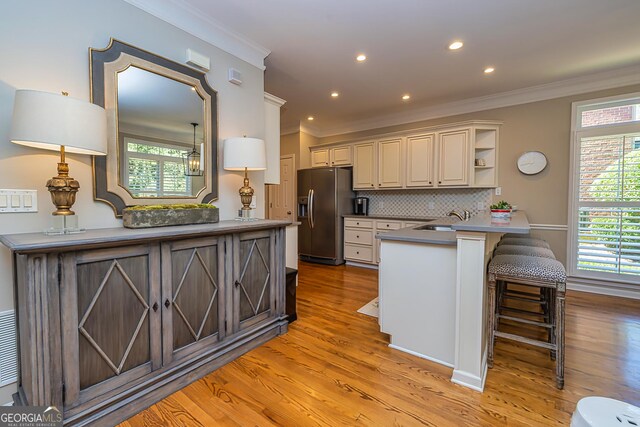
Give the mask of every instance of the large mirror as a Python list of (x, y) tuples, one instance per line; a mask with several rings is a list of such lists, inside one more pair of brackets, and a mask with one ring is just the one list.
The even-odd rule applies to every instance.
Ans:
[(108, 154), (104, 157), (94, 157), (94, 195), (96, 199), (109, 203), (119, 217), (126, 206), (143, 204), (208, 202), (217, 199), (217, 126), (216, 93), (207, 83), (204, 75), (198, 71), (113, 39), (105, 50), (91, 49), (91, 67), (92, 101), (104, 107), (108, 115)]

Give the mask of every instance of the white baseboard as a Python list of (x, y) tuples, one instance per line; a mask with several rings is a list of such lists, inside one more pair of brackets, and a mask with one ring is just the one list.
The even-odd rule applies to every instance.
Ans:
[(443, 365), (450, 368), (452, 368), (455, 366), (452, 364), (447, 362), (431, 357), (425, 355), (393, 344), (388, 344), (389, 347), (415, 356), (424, 359)]
[(633, 299), (640, 299), (640, 286), (634, 287), (623, 285), (612, 284), (604, 285), (600, 283), (595, 283), (579, 282), (574, 279), (570, 279), (572, 280), (567, 282), (567, 289), (584, 292)]
[(351, 266), (359, 267), (363, 268), (374, 269), (378, 270), (378, 265), (372, 264), (361, 263), (352, 261), (346, 261), (346, 265)]
[(483, 372), (481, 378), (463, 371), (458, 370), (454, 370), (451, 380), (453, 383), (467, 387), (480, 392), (483, 392), (487, 374), (487, 366), (485, 362)]

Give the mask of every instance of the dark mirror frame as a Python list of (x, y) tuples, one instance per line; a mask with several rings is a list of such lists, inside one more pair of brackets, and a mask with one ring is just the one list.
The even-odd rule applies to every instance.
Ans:
[[(124, 53), (145, 60), (174, 71), (199, 80), (203, 89), (211, 96), (211, 128), (209, 133), (208, 148), (210, 150), (211, 166), (209, 173), (211, 173), (211, 191), (202, 198), (201, 203), (208, 203), (218, 199), (218, 154), (217, 143), (218, 139), (217, 104), (217, 92), (210, 87), (204, 73), (184, 65), (159, 56), (112, 38), (105, 49), (90, 48), (90, 68), (91, 102), (105, 108), (105, 84), (104, 65), (118, 59)], [(92, 156), (93, 162), (94, 200), (102, 201), (110, 205), (114, 210), (116, 217), (122, 217), (122, 210), (128, 205), (118, 194), (108, 191), (107, 175), (107, 156), (118, 154), (109, 152), (106, 156)]]

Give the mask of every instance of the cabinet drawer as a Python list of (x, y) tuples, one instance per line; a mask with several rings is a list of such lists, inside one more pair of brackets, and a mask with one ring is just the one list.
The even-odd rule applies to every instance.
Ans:
[(372, 263), (373, 261), (373, 246), (361, 246), (349, 244), (345, 244), (345, 258), (360, 261)]
[(345, 227), (364, 228), (374, 229), (373, 228), (373, 220), (367, 219), (366, 219), (345, 218), (345, 222), (344, 223)]
[(373, 231), (362, 229), (345, 229), (345, 243), (353, 243), (365, 245), (373, 245)]
[(401, 228), (402, 228), (402, 222), (400, 221), (377, 221), (376, 225), (376, 229), (379, 230), (397, 230)]

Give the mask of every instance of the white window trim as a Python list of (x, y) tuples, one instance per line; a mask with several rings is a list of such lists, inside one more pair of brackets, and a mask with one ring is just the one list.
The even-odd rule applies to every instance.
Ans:
[[(168, 156), (153, 154), (133, 152), (129, 151), (126, 147), (128, 147), (128, 140), (138, 141), (147, 145), (155, 146), (163, 148), (172, 147), (172, 148), (179, 147), (182, 149), (182, 144), (176, 143), (174, 146), (167, 143), (145, 140), (138, 137), (125, 136), (123, 141), (125, 148), (125, 157), (124, 164), (128, 165), (129, 159), (133, 158), (153, 160), (159, 162), (159, 184), (160, 186), (159, 191), (160, 193), (153, 198), (172, 197), (191, 197), (192, 188), (191, 187), (192, 183), (190, 179), (186, 179), (187, 190), (183, 193), (165, 193), (163, 186), (164, 164), (165, 161), (177, 162), (176, 158)], [(128, 167), (124, 167), (125, 182), (129, 183), (129, 172)], [(184, 150), (189, 153), (189, 148), (185, 146)]]
[(640, 123), (625, 123), (579, 128), (578, 123), (578, 112), (590, 110), (589, 106), (597, 104), (606, 104), (619, 105), (629, 100), (640, 99), (640, 91), (630, 94), (573, 102), (571, 115), (570, 157), (569, 180), (569, 197), (567, 245), (567, 273), (570, 278), (587, 279), (596, 279), (608, 283), (640, 284), (640, 276), (628, 275), (614, 275), (610, 273), (582, 270), (577, 269), (577, 239), (578, 229), (575, 221), (578, 211), (578, 200), (579, 192), (576, 187), (576, 182), (579, 182), (579, 171), (578, 167), (580, 156), (579, 143), (580, 139), (585, 137), (600, 136), (621, 133), (631, 133), (640, 132)]

